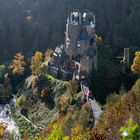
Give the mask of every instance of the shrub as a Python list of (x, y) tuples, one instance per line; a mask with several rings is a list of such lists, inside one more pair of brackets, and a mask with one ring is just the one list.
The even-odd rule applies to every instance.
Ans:
[(21, 95), (17, 100), (17, 104), (19, 107), (23, 107), (24, 106), (26, 101), (26, 97), (23, 95)]
[(86, 128), (85, 130), (82, 125), (76, 124), (78, 125), (74, 125), (76, 126), (72, 128), (71, 131), (71, 140), (88, 140), (90, 136), (90, 132), (89, 129)]
[(48, 97), (49, 95), (48, 88), (46, 87), (42, 89), (41, 93), (41, 97)]
[(67, 111), (67, 109), (69, 105), (69, 97), (68, 97), (64, 95), (63, 94), (60, 98), (59, 103), (61, 112), (66, 113)]
[(120, 131), (122, 134), (122, 140), (140, 140), (140, 129), (138, 125), (134, 122), (132, 118), (130, 118), (127, 123), (124, 127), (121, 127)]

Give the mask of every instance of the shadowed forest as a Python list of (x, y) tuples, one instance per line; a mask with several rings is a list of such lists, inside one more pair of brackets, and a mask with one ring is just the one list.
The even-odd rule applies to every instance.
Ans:
[(64, 41), (64, 37), (65, 23), (67, 15), (72, 11), (86, 11), (87, 8), (89, 12), (90, 11), (94, 11), (96, 18), (96, 32), (101, 35), (105, 44), (109, 45), (113, 48), (113, 52), (116, 56), (121, 53), (124, 47), (139, 47), (140, 42), (139, 35), (140, 30), (139, 26), (140, 18), (140, 0), (124, 0), (120, 1), (116, 0), (107, 1), (103, 0), (88, 0), (88, 2), (85, 0), (55, 0), (57, 1), (49, 0), (41, 0), (43, 1), (35, 0), (6, 0), (8, 1), (0, 0), (0, 35), (1, 33), (0, 40), (0, 61), (8, 61), (12, 57), (18, 52), (23, 52), (26, 57), (34, 54), (36, 50), (46, 50), (46, 48), (55, 48), (56, 45)]

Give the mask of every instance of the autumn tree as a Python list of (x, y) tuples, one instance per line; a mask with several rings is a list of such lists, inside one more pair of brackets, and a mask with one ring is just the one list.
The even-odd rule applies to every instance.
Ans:
[(70, 85), (69, 86), (69, 91), (72, 97), (73, 99), (76, 93), (77, 93), (78, 87), (76, 83), (76, 81), (69, 81)]
[(49, 61), (53, 52), (53, 50), (49, 48), (49, 49), (46, 50), (45, 57), (45, 62), (47, 65)]
[(11, 64), (10, 67), (12, 70), (12, 72), (14, 75), (17, 74), (19, 75), (24, 73), (25, 69), (25, 65), (24, 56), (23, 57), (22, 53), (17, 53), (14, 57), (14, 59), (13, 59)]
[(67, 95), (62, 95), (59, 100), (59, 103), (61, 112), (66, 113), (69, 106), (69, 97), (65, 96)]
[(79, 123), (84, 127), (88, 126), (89, 123), (91, 119), (91, 117), (90, 112), (91, 114), (90, 104), (88, 102), (84, 104), (83, 103), (81, 111), (78, 113), (80, 113), (79, 118)]
[(90, 132), (88, 128), (84, 129), (82, 125), (76, 124), (78, 125), (76, 125), (72, 128), (71, 129), (71, 140), (88, 140), (90, 137)]
[[(60, 127), (56, 124), (55, 125), (54, 123), (53, 128), (51, 132), (52, 133), (48, 135), (50, 136), (45, 136), (38, 133), (35, 135), (34, 140), (69, 140), (69, 136), (65, 136), (62, 131)], [(26, 140), (28, 140), (27, 138)]]
[(64, 135), (61, 129), (58, 125), (55, 124), (53, 127), (53, 129), (51, 133), (47, 139), (50, 140), (69, 140), (69, 137), (68, 136), (64, 136)]
[(96, 41), (97, 43), (101, 43), (102, 41), (102, 37), (98, 35), (94, 36), (96, 37)]
[(137, 51), (135, 54), (135, 59), (134, 57), (133, 63), (131, 67), (131, 71), (136, 74), (139, 74), (140, 72), (140, 51)]
[(1, 122), (0, 125), (0, 139), (5, 139), (7, 134), (6, 135), (7, 124)]
[(23, 140), (29, 140), (28, 134), (26, 133), (24, 133), (24, 135)]
[(33, 75), (38, 76), (40, 72), (41, 67), (43, 60), (43, 56), (42, 52), (38, 52), (38, 51), (34, 54), (36, 55), (32, 57), (31, 60), (31, 64), (30, 69), (31, 67), (32, 73)]
[(106, 138), (104, 134), (105, 133), (99, 130), (101, 129), (93, 128), (92, 129), (90, 133), (90, 137), (89, 140), (105, 140)]

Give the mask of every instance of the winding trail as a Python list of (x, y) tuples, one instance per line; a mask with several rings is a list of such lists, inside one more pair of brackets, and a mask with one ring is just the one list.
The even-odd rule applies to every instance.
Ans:
[(88, 86), (87, 86), (82, 82), (81, 83), (81, 87), (82, 95), (82, 99), (83, 101), (86, 96), (86, 98), (89, 103), (93, 113), (94, 124), (96, 124), (97, 123), (99, 118), (102, 113), (103, 112), (101, 108), (95, 99), (96, 98), (90, 99), (87, 98), (87, 94), (89, 90)]

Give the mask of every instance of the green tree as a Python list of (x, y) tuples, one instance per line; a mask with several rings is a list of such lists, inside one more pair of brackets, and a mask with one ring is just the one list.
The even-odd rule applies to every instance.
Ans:
[(53, 127), (53, 131), (52, 132), (47, 139), (48, 140), (69, 140), (69, 137), (68, 136), (64, 136), (61, 130), (58, 125), (54, 125)]
[(140, 140), (140, 129), (138, 125), (134, 122), (132, 118), (130, 118), (125, 126), (120, 128), (120, 132), (122, 133), (122, 140)]

